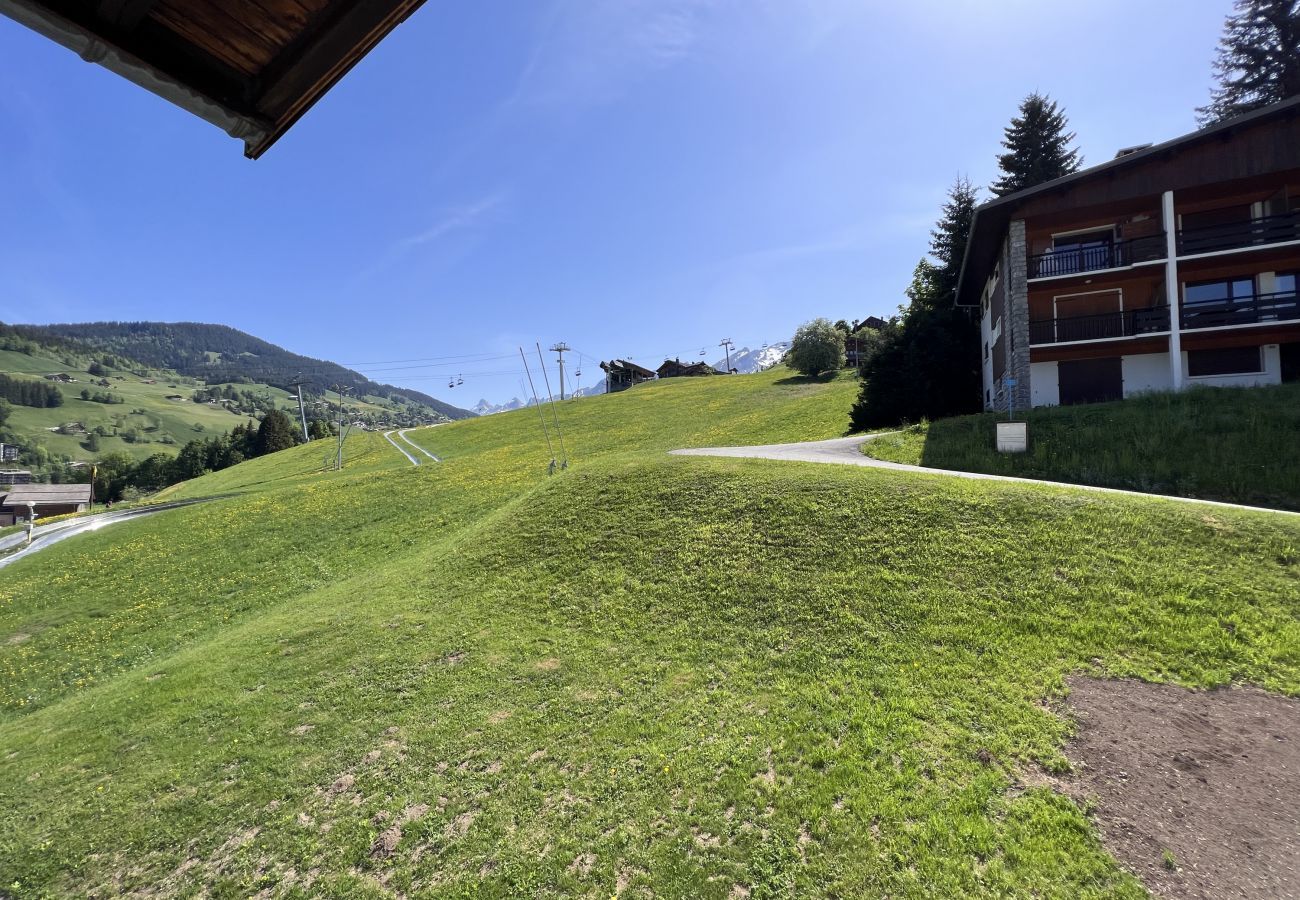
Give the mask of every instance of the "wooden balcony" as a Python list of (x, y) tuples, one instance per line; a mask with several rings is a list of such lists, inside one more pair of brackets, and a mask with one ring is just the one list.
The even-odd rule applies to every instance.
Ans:
[(1264, 294), (1258, 294), (1221, 301), (1187, 304), (1181, 309), (1181, 323), (1184, 330), (1293, 321), (1300, 320), (1300, 306), (1295, 290)]
[(1300, 242), (1300, 210), (1242, 221), (1180, 230), (1177, 234), (1178, 256), (1185, 256), (1293, 242)]
[(1129, 267), (1138, 263), (1162, 260), (1166, 257), (1166, 239), (1163, 233), (1085, 247), (1052, 250), (1028, 256), (1028, 278), (1033, 279), (1065, 276), (1096, 271)]
[(1029, 322), (1030, 346), (1037, 345), (1123, 338), (1168, 332), (1170, 324), (1169, 307), (1150, 307), (1145, 308), (1040, 320)]

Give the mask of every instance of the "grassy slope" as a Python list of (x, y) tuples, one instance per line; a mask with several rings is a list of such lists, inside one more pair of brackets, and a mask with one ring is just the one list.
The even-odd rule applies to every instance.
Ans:
[[(118, 437), (101, 438), (100, 453), (124, 452), (139, 460), (157, 452), (175, 453), (190, 439), (226, 433), (248, 419), (220, 407), (192, 402), (190, 398), (195, 389), (195, 380), (158, 375), (152, 386), (131, 372), (110, 370), (108, 389), (93, 384), (97, 379), (55, 358), (0, 350), (0, 372), (20, 377), (26, 375), (39, 378), (48, 373), (67, 372), (79, 381), (59, 386), (66, 400), (62, 406), (42, 409), (13, 405), (8, 427), (43, 444), (52, 452), (88, 461), (97, 455), (84, 449), (85, 435), (63, 435), (47, 430), (75, 420), (92, 430), (97, 424), (112, 429), (115, 415), (124, 417), (120, 428), (156, 429), (146, 435), (152, 442), (130, 444)], [(268, 393), (280, 407), (297, 416), (296, 399), (283, 390), (265, 385), (236, 385), (238, 389)], [(82, 388), (122, 396), (124, 404), (103, 404), (79, 399)], [(170, 445), (160, 442), (163, 435), (170, 435), (175, 443)], [(166, 399), (168, 394), (180, 394), (185, 398), (179, 401)], [(369, 403), (355, 404), (365, 410), (379, 409)], [(144, 415), (131, 415), (133, 409), (144, 409)]]
[(995, 423), (1004, 417), (988, 414), (941, 420), (871, 441), (864, 450), (877, 458), (929, 467), (1022, 476), (1300, 510), (1300, 464), (1296, 464), (1300, 430), (1300, 383), (1272, 387), (1240, 389), (1205, 388), (1178, 394), (1157, 394), (1108, 404), (1034, 409), (1028, 412), (1030, 451), (1022, 455), (998, 454), (995, 449)]
[(533, 409), (413, 433), (446, 462), (412, 469), (376, 434), (355, 438), (343, 473), (319, 475), (321, 445), (276, 454), (180, 487), (184, 496), (248, 490), (246, 498), (162, 515), (71, 541), (6, 570), (0, 586), (0, 867), (13, 894), (115, 892), (144, 885), (238, 897), (275, 884), (286, 895), (370, 896), (401, 890), (487, 896), (636, 893), (724, 897), (738, 884), (759, 896), (824, 894), (1117, 896), (1140, 892), (1101, 850), (1083, 811), (1044, 790), (1008, 790), (1024, 765), (1059, 766), (1066, 725), (1041, 703), (1060, 695), (1063, 673), (1082, 669), (1206, 684), (1245, 681), (1300, 694), (1300, 633), (1294, 600), (1300, 583), (1300, 527), (1279, 517), (1173, 508), (1170, 504), (835, 467), (666, 457), (669, 446), (827, 438), (841, 431), (854, 384), (788, 384), (777, 374), (659, 384), (562, 408), (574, 468), (550, 480)]

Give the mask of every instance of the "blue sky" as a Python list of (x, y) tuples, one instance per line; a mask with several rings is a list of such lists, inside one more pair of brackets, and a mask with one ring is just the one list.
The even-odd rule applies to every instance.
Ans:
[[(655, 367), (667, 355), (716, 358), (723, 336), (745, 346), (786, 339), (802, 320), (887, 315), (897, 308), (949, 184), (960, 173), (983, 185), (994, 179), (1001, 132), (1026, 92), (1044, 90), (1065, 106), (1088, 165), (1103, 162), (1118, 148), (1188, 132), (1211, 84), (1210, 63), (1230, 0), (1093, 0), (1085, 5), (1019, 0), (920, 0), (890, 4), (856, 0), (486, 0), (458, 4), (432, 0), (394, 32), (257, 163), (217, 129), (4, 18), (0, 27), (0, 320), (33, 323), (98, 320), (195, 320), (227, 323), (298, 352), (346, 363), (461, 405), (520, 394), (514, 348), (563, 339), (589, 358), (631, 357)], [(379, 362), (454, 355), (478, 359), (406, 370)], [(582, 367), (586, 384), (600, 374), (593, 358)], [(448, 391), (445, 377), (458, 371), (466, 384)]]

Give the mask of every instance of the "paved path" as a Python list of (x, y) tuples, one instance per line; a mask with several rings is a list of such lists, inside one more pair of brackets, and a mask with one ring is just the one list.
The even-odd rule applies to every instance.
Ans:
[[(0, 538), (0, 568), (67, 538), (132, 519), (139, 518), (168, 510), (226, 498), (233, 495), (226, 494), (217, 496), (172, 502), (123, 510), (92, 514), (45, 525), (37, 525), (32, 531), (32, 544), (23, 547), (28, 535), (24, 531)], [(7, 553), (15, 547), (22, 548)]]
[(395, 441), (391, 436), (395, 431), (383, 432), (383, 437), (414, 466), (420, 466), (419, 460), (413, 456)]
[(1000, 475), (930, 468), (892, 462), (871, 458), (861, 452), (861, 446), (872, 439), (897, 432), (888, 432), (871, 435), (859, 435), (822, 441), (758, 446), (682, 449), (670, 451), (673, 455), (684, 455), (753, 458), (851, 465), (969, 479), (1040, 485), (1138, 497), (1163, 499), (1178, 502), (1247, 510), (1299, 517), (1300, 512), (1281, 510), (1193, 498), (1154, 494), (1119, 489)]
[[(423, 454), (431, 460), (435, 462), (441, 461), (440, 458), (431, 453), (421, 446), (412, 441), (407, 435), (412, 429), (409, 428), (398, 431), (398, 435), (403, 441)], [(428, 426), (431, 427), (438, 427), (436, 426)]]

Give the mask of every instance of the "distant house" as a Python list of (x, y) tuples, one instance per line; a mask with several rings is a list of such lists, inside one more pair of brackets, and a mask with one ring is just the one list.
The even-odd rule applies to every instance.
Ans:
[(83, 511), (90, 507), (92, 488), (90, 484), (27, 484), (15, 486), (5, 494), (0, 494), (0, 527), (14, 524), (20, 520), (26, 520), (30, 508), (37, 518), (54, 516)]
[(77, 379), (74, 378), (66, 373), (52, 373), (44, 376), (44, 379), (62, 383), (75, 383)]
[(855, 321), (851, 330), (854, 334), (862, 329), (880, 330), (888, 325), (888, 321), (876, 316), (869, 316), (860, 321)]
[(10, 486), (15, 485), (23, 485), (32, 483), (32, 473), (27, 470), (0, 470), (0, 485)]
[(889, 324), (887, 320), (874, 316), (870, 316), (860, 321), (854, 321), (850, 330), (850, 334), (846, 336), (845, 342), (846, 360), (844, 365), (848, 368), (856, 368), (864, 363), (862, 342), (866, 331), (878, 331), (884, 328)]
[(667, 360), (657, 369), (657, 374), (660, 379), (675, 377), (696, 377), (720, 374), (713, 367), (703, 362), (684, 363), (678, 358), (673, 360)]
[(11, 444), (0, 443), (0, 462), (6, 462), (17, 461), (20, 450), (17, 445)]
[(606, 374), (607, 392), (611, 393), (624, 390), (642, 382), (654, 379), (656, 372), (626, 360), (616, 359), (608, 362), (602, 361), (599, 365)]

